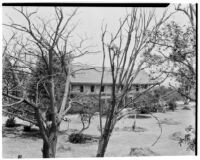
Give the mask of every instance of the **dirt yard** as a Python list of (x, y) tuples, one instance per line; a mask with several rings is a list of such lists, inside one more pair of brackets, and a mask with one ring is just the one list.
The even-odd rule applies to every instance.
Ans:
[[(134, 133), (131, 129), (133, 123), (133, 119), (125, 118), (119, 121), (116, 126), (110, 140), (105, 156), (110, 157), (120, 157), (129, 156), (131, 148), (149, 148), (156, 155), (194, 155), (194, 152), (186, 150), (186, 146), (180, 146), (178, 142), (179, 137), (184, 135), (186, 127), (190, 125), (195, 126), (195, 114), (194, 107), (191, 107), (191, 110), (182, 110), (183, 106), (180, 102), (178, 109), (174, 112), (168, 111), (165, 113), (155, 113), (154, 116), (158, 117), (162, 125), (162, 133), (161, 137), (157, 143), (153, 147), (152, 145), (160, 134), (160, 129), (157, 122), (155, 118), (148, 116), (148, 118), (144, 118), (138, 117), (136, 125), (138, 127)], [(35, 133), (27, 134), (22, 131), (23, 126), (18, 126), (15, 130), (11, 129), (6, 129), (3, 126), (3, 139), (2, 137), (3, 157), (6, 158), (17, 158), (18, 155), (22, 155), (24, 159), (25, 158), (40, 158), (42, 155), (41, 151), (42, 145), (42, 140), (38, 138), (40, 136)], [(61, 125), (61, 131), (58, 139), (57, 152), (57, 157), (94, 157), (96, 154), (98, 142), (92, 142), (84, 144), (73, 144), (68, 141), (68, 134), (73, 132), (73, 131), (81, 129), (81, 124), (80, 119), (78, 115), (71, 115), (67, 117), (71, 119), (71, 123), (68, 125), (65, 121)], [(97, 116), (93, 118), (92, 123), (89, 129), (84, 132), (84, 133), (92, 135), (100, 135), (98, 130), (99, 126), (98, 118)], [(17, 119), (17, 123), (24, 124), (26, 123)], [(6, 117), (3, 117), (3, 123), (5, 123)]]

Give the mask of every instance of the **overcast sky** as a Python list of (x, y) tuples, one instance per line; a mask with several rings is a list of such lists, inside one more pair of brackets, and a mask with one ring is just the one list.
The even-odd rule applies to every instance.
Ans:
[[(74, 22), (75, 23), (79, 21), (79, 24), (76, 29), (74, 33), (74, 35), (78, 34), (84, 37), (85, 34), (89, 37), (88, 44), (95, 46), (95, 50), (101, 51), (101, 29), (102, 21), (106, 24), (108, 25), (108, 31), (114, 32), (117, 28), (119, 25), (119, 19), (124, 17), (126, 14), (126, 8), (122, 7), (121, 8), (117, 7), (84, 7), (80, 7), (76, 16), (73, 20)], [(20, 15), (11, 7), (3, 7), (3, 23), (7, 23), (9, 22), (9, 18), (7, 17), (10, 17), (15, 21), (22, 24), (25, 22), (22, 16), (18, 16)], [(102, 54), (100, 51), (98, 54), (85, 56), (78, 59), (81, 63), (98, 66), (101, 66), (102, 62), (101, 60), (102, 58)], [(47, 19), (52, 18), (54, 12), (53, 8), (45, 7), (39, 7), (38, 10), (38, 15)], [(175, 21), (179, 24), (183, 25), (187, 23), (187, 21), (184, 15), (179, 13), (173, 15), (170, 20), (174, 20)], [(166, 8), (157, 8), (156, 11), (156, 16), (159, 17)], [(9, 28), (5, 29), (5, 27), (3, 27), (3, 34), (5, 37), (9, 37)], [(62, 7), (65, 8), (66, 13), (70, 13), (74, 8), (70, 7)], [(171, 5), (172, 6), (168, 7), (169, 12), (173, 12), (173, 6)], [(29, 7), (29, 10), (35, 10), (35, 8), (33, 7)], [(148, 8), (151, 9), (153, 8)]]
[[(92, 49), (100, 51), (99, 53), (91, 55), (87, 55), (80, 58), (75, 61), (80, 63), (85, 64), (96, 66), (101, 66), (102, 62), (101, 34), (101, 30), (102, 22), (103, 22), (108, 25), (108, 30), (112, 32), (116, 31), (117, 28), (119, 24), (119, 19), (125, 17), (127, 8), (121, 7), (105, 7), (107, 8), (101, 7), (80, 7), (76, 16), (73, 20), (74, 22), (75, 23), (79, 21), (79, 24), (76, 29), (74, 33), (74, 35), (78, 35), (77, 34), (82, 36), (86, 34), (87, 36), (91, 38), (88, 42), (89, 45), (96, 46)], [(9, 17), (10, 17), (15, 21), (22, 24), (26, 22), (24, 20), (21, 15), (20, 17), (12, 7), (3, 7), (3, 23), (8, 23), (9, 21)], [(40, 17), (44, 17), (45, 19), (49, 19), (53, 17), (54, 9), (51, 7), (38, 7), (38, 14)], [(181, 13), (176, 13), (168, 20), (170, 21), (172, 20), (177, 22), (178, 24), (183, 25), (187, 24), (187, 18)], [(10, 36), (10, 30), (9, 28), (3, 27), (3, 34), (6, 38)], [(166, 8), (157, 8), (156, 11), (156, 15), (157, 17), (161, 16), (163, 12)], [(75, 8), (71, 7), (63, 7), (65, 11), (65, 13), (71, 13), (71, 11)], [(168, 13), (173, 12), (173, 5), (168, 6)], [(29, 7), (28, 10), (34, 10), (37, 9), (33, 7)], [(105, 66), (109, 66), (108, 60)], [(153, 8), (148, 8), (151, 9)]]

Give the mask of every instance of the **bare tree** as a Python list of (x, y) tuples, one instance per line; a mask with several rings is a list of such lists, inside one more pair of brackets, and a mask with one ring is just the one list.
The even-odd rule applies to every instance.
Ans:
[[(110, 72), (112, 79), (112, 86), (111, 101), (108, 113), (104, 127), (101, 124), (101, 137), (99, 141), (98, 149), (96, 157), (103, 157), (106, 151), (107, 146), (114, 127), (118, 120), (131, 112), (123, 114), (122, 111), (126, 108), (131, 107), (134, 102), (143, 94), (152, 88), (156, 85), (159, 84), (165, 80), (165, 78), (159, 82), (153, 84), (147, 89), (131, 99), (128, 103), (124, 105), (124, 101), (127, 96), (131, 95), (132, 85), (134, 80), (140, 71), (144, 69), (150, 67), (144, 62), (147, 62), (148, 55), (151, 53), (155, 46), (155, 44), (150, 43), (150, 37), (157, 41), (157, 33), (161, 25), (169, 18), (171, 14), (167, 16), (167, 11), (165, 11), (159, 20), (155, 18), (155, 10), (149, 10), (143, 9), (133, 8), (129, 14), (122, 20), (120, 20), (120, 24), (115, 34), (111, 34), (109, 37), (109, 33), (107, 30), (107, 26), (102, 27), (102, 48), (104, 57), (103, 64), (103, 73), (104, 75), (104, 64), (105, 56), (109, 56), (110, 68)], [(100, 124), (102, 123), (101, 110), (101, 104), (100, 107)], [(100, 95), (100, 101), (101, 99), (101, 93)]]
[[(36, 123), (39, 127), (43, 141), (43, 148), (42, 150), (43, 158), (50, 158), (56, 156), (56, 147), (59, 127), (64, 115), (69, 111), (72, 102), (69, 102), (69, 93), (71, 70), (71, 64), (74, 58), (90, 53), (84, 43), (86, 40), (81, 38), (77, 46), (77, 43), (73, 44), (72, 34), (77, 25), (72, 24), (72, 18), (77, 14), (77, 9), (74, 9), (71, 14), (64, 13), (63, 9), (55, 6), (54, 11), (54, 18), (52, 19), (46, 20), (37, 15), (38, 10), (29, 12), (27, 8), (20, 7), (22, 8), (14, 8), (17, 14), (25, 19), (25, 23), (23, 24), (18, 23), (11, 19), (11, 23), (3, 25), (16, 31), (19, 36), (14, 40), (17, 46), (14, 50), (9, 52), (7, 45), (5, 45), (4, 55), (11, 59), (12, 63), (16, 61), (17, 63), (17, 69), (23, 70), (23, 73), (32, 74), (37, 74), (35, 68), (38, 63), (35, 63), (39, 58), (42, 62), (45, 74), (38, 78), (35, 88), (35, 98), (33, 99), (28, 98), (26, 91), (26, 84), (18, 82), (18, 86), (24, 91), (17, 95), (14, 95), (10, 92), (3, 92), (3, 96), (15, 102), (10, 104), (9, 101), (5, 101), (4, 107), (14, 106), (22, 103), (32, 109), (35, 115)], [(56, 89), (56, 76), (61, 75), (63, 76), (65, 81), (62, 94), (60, 96), (61, 103), (58, 103)], [(44, 103), (40, 92), (41, 92), (40, 88), (41, 84), (48, 98), (48, 103)], [(48, 111), (50, 118), (46, 119)], [(19, 72), (15, 71), (15, 75), (19, 75)], [(55, 70), (55, 64), (59, 69)], [(60, 63), (56, 63), (55, 60), (59, 62)], [(15, 68), (10, 68), (14, 70)]]

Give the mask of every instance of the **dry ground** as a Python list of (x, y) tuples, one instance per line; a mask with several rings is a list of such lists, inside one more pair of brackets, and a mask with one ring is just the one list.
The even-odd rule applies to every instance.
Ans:
[[(160, 133), (160, 129), (157, 121), (153, 118), (137, 119), (137, 124), (138, 128), (137, 132), (133, 132), (130, 128), (133, 123), (133, 119), (125, 118), (118, 122), (112, 135), (105, 156), (112, 157), (118, 156), (119, 157), (129, 156), (131, 148), (138, 148), (149, 147), (152, 151), (158, 155), (193, 155), (195, 152), (187, 151), (185, 146), (180, 147), (177, 140), (178, 138), (175, 136), (182, 136), (185, 132), (185, 128), (190, 125), (195, 126), (195, 116), (194, 107), (190, 110), (182, 110), (183, 105), (179, 104), (179, 109), (173, 112), (169, 111), (165, 113), (156, 113), (153, 115), (157, 116), (162, 124), (162, 134), (160, 139), (155, 146), (151, 146), (155, 141)], [(3, 158), (17, 158), (17, 155), (23, 155), (23, 158), (39, 158), (42, 156), (41, 151), (42, 144), (42, 140), (35, 135), (28, 135), (22, 132), (22, 126), (18, 127), (18, 131), (13, 132), (8, 130), (4, 131), (2, 142), (3, 152)], [(68, 141), (68, 135), (71, 131), (82, 128), (81, 127), (80, 119), (78, 115), (70, 115), (71, 122), (68, 129), (68, 125), (65, 121), (61, 125), (61, 131), (60, 135), (58, 139), (57, 152), (57, 157), (94, 157), (96, 153), (98, 144), (97, 142), (93, 142), (84, 144), (73, 144)], [(92, 123), (89, 129), (84, 133), (94, 135), (99, 135), (98, 126), (98, 118), (97, 116), (93, 118)], [(18, 119), (18, 123), (25, 123), (19, 120)], [(5, 123), (5, 118), (3, 118), (3, 123)]]

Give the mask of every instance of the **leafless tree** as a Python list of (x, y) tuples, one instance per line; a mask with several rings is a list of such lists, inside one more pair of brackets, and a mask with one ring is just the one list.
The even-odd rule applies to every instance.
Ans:
[[(112, 85), (111, 102), (104, 126), (102, 125), (100, 127), (101, 133), (101, 137), (99, 141), (98, 149), (96, 157), (103, 157), (106, 151), (107, 146), (114, 127), (118, 120), (131, 112), (122, 113), (124, 109), (132, 106), (133, 103), (143, 94), (152, 88), (156, 85), (159, 84), (165, 80), (164, 76), (161, 81), (157, 81), (157, 83), (153, 83), (149, 88), (142, 92), (138, 95), (131, 98), (133, 99), (124, 105), (124, 101), (127, 96), (131, 94), (132, 86), (134, 80), (140, 71), (145, 69), (149, 67), (146, 62), (149, 54), (154, 50), (155, 44), (150, 43), (150, 37), (157, 41), (157, 32), (162, 24), (169, 18), (171, 14), (167, 16), (167, 12), (166, 10), (158, 21), (155, 16), (155, 10), (150, 10), (142, 8), (133, 8), (130, 13), (124, 19), (119, 21), (120, 24), (115, 34), (110, 34), (107, 30), (107, 26), (102, 26), (102, 48), (104, 57), (103, 64), (103, 72), (104, 74), (104, 65), (105, 57), (108, 56), (111, 68), (110, 72), (112, 79)], [(100, 124), (102, 124), (102, 115), (101, 110), (102, 107), (100, 103)], [(103, 81), (103, 74), (102, 78)], [(101, 100), (101, 93), (100, 98)]]
[[(13, 100), (13, 104), (6, 100), (2, 107), (9, 107), (21, 104), (23, 104), (31, 108), (34, 113), (36, 123), (39, 127), (43, 141), (43, 146), (42, 150), (43, 158), (50, 158), (56, 156), (56, 147), (59, 127), (64, 115), (70, 110), (72, 102), (69, 101), (69, 93), (71, 70), (71, 64), (73, 59), (89, 53), (89, 47), (84, 45), (85, 39), (81, 38), (78, 43), (73, 43), (74, 39), (72, 38), (72, 34), (78, 24), (72, 24), (72, 20), (76, 14), (78, 9), (74, 9), (70, 14), (64, 12), (63, 8), (55, 7), (54, 10), (54, 17), (51, 19), (45, 20), (38, 14), (38, 10), (33, 11), (29, 11), (28, 8), (20, 7), (22, 8), (14, 8), (14, 9), (18, 15), (24, 18), (25, 22), (24, 24), (19, 23), (10, 18), (11, 22), (3, 25), (15, 31), (18, 35), (17, 39), (12, 38), (17, 46), (11, 51), (10, 51), (6, 42), (4, 49), (4, 56), (8, 57), (12, 63), (18, 64), (16, 68), (21, 70), (27, 76), (35, 72), (36, 62), (38, 58), (41, 59), (47, 74), (40, 78), (37, 82), (35, 92), (36, 98), (34, 99), (27, 98), (26, 87), (27, 81), (24, 82), (22, 78), (17, 84), (23, 92), (17, 95), (13, 95), (11, 91), (3, 92), (3, 97)], [(63, 91), (61, 102), (62, 103), (57, 103), (56, 96), (56, 77), (61, 74), (65, 77), (65, 82)], [(48, 104), (42, 103), (39, 86), (43, 85), (50, 101)], [(47, 110), (51, 113), (49, 119), (46, 119)], [(55, 65), (59, 65), (59, 71), (54, 70)], [(15, 70), (14, 75), (19, 75), (15, 68), (10, 68)], [(59, 63), (55, 64), (55, 59), (59, 60)]]

